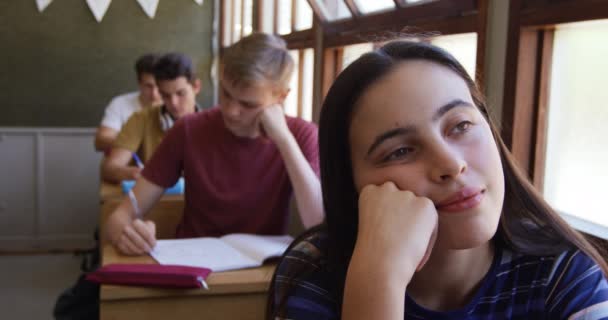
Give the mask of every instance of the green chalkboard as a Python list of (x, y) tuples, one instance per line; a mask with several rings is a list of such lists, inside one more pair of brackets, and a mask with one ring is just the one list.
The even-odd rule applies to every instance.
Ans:
[(98, 125), (106, 105), (113, 96), (138, 89), (133, 65), (136, 58), (143, 53), (177, 51), (189, 54), (197, 65), (197, 74), (201, 78), (203, 89), (197, 99), (204, 106), (210, 106), (214, 97), (210, 78), (213, 7), (213, 0), (206, 0), (201, 7), (192, 0), (160, 0), (154, 19), (148, 18), (135, 0), (113, 0), (103, 20), (98, 24), (84, 0), (54, 0), (43, 13), (38, 12), (35, 0), (0, 0), (0, 126), (21, 127), (92, 127)]

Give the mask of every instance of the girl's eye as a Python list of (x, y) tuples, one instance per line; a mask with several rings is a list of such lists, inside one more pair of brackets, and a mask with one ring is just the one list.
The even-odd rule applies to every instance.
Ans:
[(469, 130), (472, 125), (473, 125), (472, 122), (468, 121), (462, 121), (455, 126), (453, 130), (454, 133), (463, 133)]
[(413, 152), (413, 148), (409, 147), (401, 147), (391, 153), (386, 157), (385, 156), (384, 161), (389, 161), (401, 159), (408, 156)]

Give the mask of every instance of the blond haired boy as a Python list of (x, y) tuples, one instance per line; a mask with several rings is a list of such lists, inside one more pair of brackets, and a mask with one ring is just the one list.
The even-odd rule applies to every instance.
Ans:
[[(305, 227), (310, 227), (321, 222), (323, 218), (318, 156), (317, 126), (301, 119), (285, 116), (281, 105), (289, 92), (288, 83), (295, 65), (282, 39), (272, 35), (257, 33), (242, 39), (226, 50), (223, 60), (223, 69), (220, 82), (221, 100), (219, 106), (181, 118), (168, 133), (144, 169), (133, 190), (140, 207), (144, 214), (158, 200), (165, 188), (173, 185), (183, 172), (186, 184), (184, 215), (176, 231), (176, 237), (219, 236), (230, 233), (281, 234), (286, 232), (289, 199), (294, 193), (300, 217)], [(155, 224), (136, 217), (132, 206), (126, 198), (110, 217), (106, 230), (111, 241), (122, 253), (136, 255), (148, 253), (155, 244)]]

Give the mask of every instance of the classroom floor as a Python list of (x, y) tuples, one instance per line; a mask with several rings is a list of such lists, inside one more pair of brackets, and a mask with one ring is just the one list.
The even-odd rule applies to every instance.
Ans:
[(80, 273), (80, 264), (82, 257), (67, 253), (57, 254), (20, 255), (0, 255), (0, 308), (3, 314), (3, 319), (52, 319), (52, 310), (57, 297), (62, 291), (73, 284)]

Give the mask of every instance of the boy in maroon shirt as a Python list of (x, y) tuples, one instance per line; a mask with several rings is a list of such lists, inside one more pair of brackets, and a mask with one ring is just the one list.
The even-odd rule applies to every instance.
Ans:
[[(294, 193), (300, 218), (306, 228), (321, 223), (323, 216), (318, 157), (317, 130), (315, 125), (300, 119), (285, 116), (281, 106), (289, 91), (288, 85), (294, 65), (283, 40), (275, 36), (258, 33), (242, 39), (225, 51), (221, 81), (221, 102), (219, 106), (180, 119), (168, 133), (144, 169), (133, 190), (140, 211), (145, 214), (158, 200), (166, 187), (172, 186), (183, 172), (186, 185), (184, 214), (176, 233), (176, 237), (219, 236), (230, 233), (281, 234), (286, 231), (289, 197)], [(136, 213), (132, 203), (126, 198), (108, 220), (106, 229), (111, 242), (124, 254), (138, 255), (148, 253), (155, 245), (155, 226), (153, 222), (143, 220)]]

